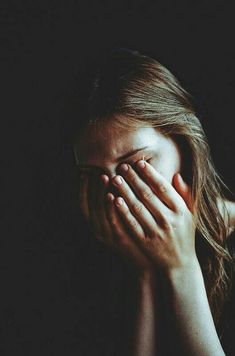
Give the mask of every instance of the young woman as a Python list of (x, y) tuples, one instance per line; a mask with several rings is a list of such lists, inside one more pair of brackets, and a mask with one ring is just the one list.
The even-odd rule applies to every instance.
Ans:
[(82, 213), (92, 228), (94, 236), (120, 255), (134, 267), (139, 285), (138, 306), (135, 325), (129, 345), (124, 345), (121, 354), (140, 356), (167, 355), (203, 355), (220, 356), (225, 354), (217, 328), (231, 287), (233, 262), (228, 246), (229, 238), (232, 234), (235, 223), (234, 202), (225, 199), (223, 192), (225, 187), (213, 165), (204, 131), (197, 117), (192, 98), (182, 87), (174, 75), (157, 61), (135, 51), (119, 49), (113, 51), (101, 61), (90, 83), (86, 101), (81, 104), (80, 129), (74, 139), (74, 151), (81, 175), (79, 201)]

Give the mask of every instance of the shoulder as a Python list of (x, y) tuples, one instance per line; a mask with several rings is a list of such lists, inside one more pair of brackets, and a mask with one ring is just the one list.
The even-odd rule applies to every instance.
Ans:
[(221, 201), (222, 200), (217, 200), (217, 204), (221, 214), (223, 216), (225, 223), (228, 228), (228, 233), (227, 238), (229, 238), (235, 230), (235, 202), (227, 200)]
[(232, 233), (235, 229), (235, 202), (226, 200), (225, 203), (226, 208), (228, 212), (228, 222), (229, 232), (228, 237), (231, 236)]

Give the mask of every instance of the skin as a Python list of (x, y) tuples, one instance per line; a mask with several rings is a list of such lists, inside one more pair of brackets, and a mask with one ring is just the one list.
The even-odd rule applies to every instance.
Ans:
[[(98, 239), (120, 254), (124, 259), (134, 267), (137, 272), (139, 287), (139, 310), (136, 320), (133, 342), (127, 354), (138, 356), (143, 355), (152, 356), (160, 353), (158, 339), (160, 327), (160, 317), (159, 300), (160, 280), (159, 275), (163, 276), (168, 296), (167, 309), (172, 311), (179, 339), (186, 354), (209, 355), (224, 355), (215, 329), (208, 302), (201, 270), (195, 251), (195, 226), (193, 216), (193, 204), (190, 194), (190, 188), (185, 182), (181, 172), (183, 158), (178, 146), (172, 139), (163, 135), (155, 129), (150, 127), (139, 127), (130, 131), (117, 126), (114, 120), (110, 120), (99, 129), (90, 129), (85, 132), (79, 142), (76, 152), (80, 167), (89, 167), (90, 173), (84, 174), (81, 186), (80, 205), (84, 216), (93, 227), (93, 232)], [(144, 149), (127, 158), (117, 159), (130, 151), (144, 146)], [(191, 290), (198, 290), (192, 296)]]
[[(171, 139), (164, 136), (153, 128), (149, 127), (142, 127), (129, 131), (118, 127), (114, 122), (110, 121), (99, 130), (91, 129), (84, 133), (78, 145), (76, 150), (80, 168), (87, 167), (94, 173), (107, 173), (102, 177), (107, 184), (116, 176), (124, 159), (117, 163), (117, 158), (132, 150), (132, 149), (147, 146), (149, 147), (128, 158), (126, 162), (133, 166), (137, 163), (138, 159), (144, 158), (148, 162), (170, 183), (174, 185), (174, 174), (181, 171), (181, 156), (178, 146)], [(80, 202), (84, 216), (88, 219), (88, 205), (86, 197), (82, 196)], [(85, 174), (83, 180), (83, 184), (87, 185)], [(98, 187), (99, 184), (97, 180), (95, 183)], [(114, 185), (110, 187), (111, 191), (115, 186)]]
[[(135, 130), (128, 131), (115, 125), (111, 120), (99, 130), (88, 130), (83, 136), (77, 148), (79, 159), (79, 167), (89, 167), (92, 173), (88, 183), (88, 176), (84, 174), (82, 193), (80, 197), (80, 204), (84, 217), (91, 222), (97, 238), (112, 247), (121, 252), (121, 255), (134, 264), (141, 271), (149, 270), (156, 267), (146, 257), (141, 249), (138, 248), (137, 242), (130, 238), (130, 225), (120, 217), (125, 215), (125, 205), (117, 209), (114, 204), (109, 200), (114, 198), (114, 194), (108, 194), (106, 201), (103, 201), (104, 192), (108, 189), (113, 192), (125, 194), (128, 199), (130, 204), (137, 205), (137, 210), (141, 202), (141, 198), (134, 193), (134, 187), (127, 183), (129, 174), (123, 174), (127, 180), (120, 190), (115, 184), (115, 176), (121, 169), (121, 165), (124, 160), (117, 162), (117, 158), (134, 149), (149, 146), (126, 159), (126, 163), (134, 167), (140, 185), (141, 179), (137, 174), (136, 167), (136, 163), (140, 158), (144, 158), (148, 162), (156, 169), (169, 186), (174, 183), (176, 189), (179, 188), (180, 177), (174, 175), (180, 171), (182, 162), (180, 152), (178, 147), (171, 139), (164, 136), (153, 128), (149, 127), (141, 127)], [(139, 212), (139, 216), (145, 216), (145, 226), (149, 229), (155, 230), (157, 223), (146, 208), (144, 215)], [(189, 187), (183, 184), (181, 193), (189, 205)], [(143, 230), (141, 226), (137, 223), (136, 216), (128, 215), (137, 226), (138, 231)], [(90, 192), (94, 186), (95, 195), (89, 201), (88, 192), (88, 184)], [(169, 210), (162, 203), (161, 208), (164, 214), (168, 214)], [(102, 188), (99, 182), (99, 177), (104, 183)], [(145, 183), (145, 189), (148, 188), (146, 183), (152, 184), (150, 181)], [(180, 204), (184, 203), (181, 198)], [(133, 169), (129, 172), (135, 173)], [(118, 230), (114, 229), (114, 224)], [(117, 235), (119, 236), (117, 245)], [(157, 200), (155, 196), (155, 205)], [(142, 183), (144, 189), (143, 180)]]

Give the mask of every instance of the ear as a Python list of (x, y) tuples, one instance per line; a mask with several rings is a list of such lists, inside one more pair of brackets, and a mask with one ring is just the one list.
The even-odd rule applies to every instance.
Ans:
[(185, 182), (180, 174), (181, 173), (177, 173), (173, 176), (172, 183), (172, 184), (175, 189), (185, 202), (189, 210), (192, 212), (193, 206), (191, 193), (191, 189), (189, 185)]

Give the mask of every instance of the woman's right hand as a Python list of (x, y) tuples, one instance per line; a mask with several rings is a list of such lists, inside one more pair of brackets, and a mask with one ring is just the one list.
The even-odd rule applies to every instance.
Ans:
[[(108, 176), (102, 176), (103, 180), (101, 181), (99, 174), (94, 173), (89, 175), (84, 175), (80, 185), (80, 193), (79, 202), (80, 208), (87, 222), (90, 223), (95, 237), (96, 238), (114, 251), (130, 265), (134, 268), (136, 272), (142, 276), (151, 275), (156, 273), (156, 268), (135, 242), (128, 231), (117, 210), (110, 200), (106, 198), (105, 194), (110, 183)], [(112, 194), (108, 196), (112, 198)]]

